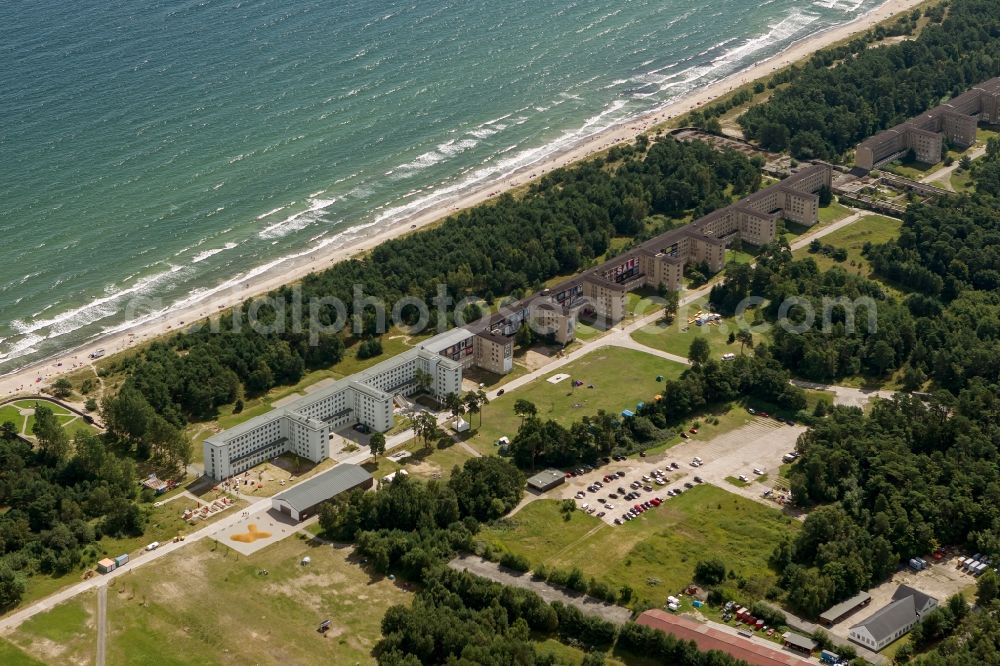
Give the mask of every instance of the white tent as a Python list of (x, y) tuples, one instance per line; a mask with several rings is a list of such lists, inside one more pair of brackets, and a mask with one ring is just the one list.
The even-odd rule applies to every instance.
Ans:
[(463, 417), (458, 417), (452, 424), (454, 430), (459, 433), (465, 432), (470, 429), (470, 425)]

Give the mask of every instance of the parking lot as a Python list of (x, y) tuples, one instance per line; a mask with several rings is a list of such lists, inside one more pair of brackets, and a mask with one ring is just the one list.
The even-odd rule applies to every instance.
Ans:
[(900, 570), (889, 581), (868, 590), (872, 598), (868, 606), (849, 616), (828, 630), (839, 637), (847, 638), (851, 627), (865, 620), (890, 602), (899, 585), (907, 585), (937, 599), (939, 604), (945, 605), (949, 597), (975, 585), (977, 578), (957, 568), (957, 555), (940, 561), (928, 560), (930, 566), (923, 571), (915, 572), (908, 568)]
[[(697, 434), (688, 434), (689, 438), (662, 453), (636, 459), (616, 460), (569, 479), (553, 493), (558, 497), (575, 499), (579, 507), (611, 524), (624, 520), (624, 515), (637, 505), (650, 504), (645, 510), (656, 510), (655, 498), (668, 503), (675, 492), (684, 492), (700, 482), (713, 484), (726, 490), (778, 508), (773, 498), (763, 498), (763, 493), (774, 485), (784, 455), (794, 450), (796, 438), (806, 429), (801, 426), (789, 426), (771, 418), (757, 417), (746, 425), (709, 440), (699, 440)], [(726, 477), (738, 478), (742, 475), (748, 479), (747, 485), (739, 487), (727, 481)], [(754, 475), (754, 468), (763, 473)], [(697, 458), (701, 464), (693, 465)]]

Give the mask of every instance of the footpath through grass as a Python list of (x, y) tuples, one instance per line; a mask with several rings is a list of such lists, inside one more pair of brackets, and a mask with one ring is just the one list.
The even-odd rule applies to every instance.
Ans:
[[(401, 585), (368, 573), (362, 565), (352, 560), (350, 548), (325, 545), (293, 535), (249, 557), (206, 541), (194, 544), (114, 581), (108, 592), (107, 664), (207, 664), (374, 664), (371, 652), (380, 635), (380, 621), (390, 604), (409, 604), (411, 596)], [(96, 596), (89, 596), (93, 610), (82, 611), (75, 601), (63, 604), (25, 624), (13, 636), (14, 642), (46, 663), (93, 663), (93, 656), (82, 649), (95, 647)], [(320, 621), (331, 619), (331, 630), (324, 635), (316, 631)], [(300, 563), (306, 554), (312, 559), (308, 566)]]
[(487, 542), (528, 558), (533, 566), (541, 564), (562, 569), (579, 568), (588, 578), (592, 576), (617, 588), (627, 584), (635, 591), (634, 604), (662, 605), (667, 595), (675, 593), (691, 582), (695, 565), (702, 558), (717, 557), (757, 589), (767, 590), (777, 578), (767, 565), (769, 557), (782, 536), (794, 533), (800, 525), (779, 511), (710, 485), (701, 485), (675, 498), (668, 498), (663, 505), (622, 526), (612, 526), (579, 511), (572, 512), (568, 521), (564, 519), (556, 500), (540, 500), (532, 503), (511, 518), (483, 531), (481, 538)]

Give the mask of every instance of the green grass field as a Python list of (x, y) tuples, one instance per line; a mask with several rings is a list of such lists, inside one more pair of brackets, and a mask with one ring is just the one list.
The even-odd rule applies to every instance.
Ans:
[[(362, 567), (349, 561), (350, 551), (290, 537), (252, 556), (236, 558), (234, 552), (220, 545), (214, 552), (210, 544), (197, 544), (133, 574), (109, 595), (109, 664), (153, 663), (184, 664), (196, 659), (199, 663), (374, 663), (370, 651), (380, 636), (380, 621), (389, 605), (410, 602), (410, 593), (386, 579), (371, 577)], [(315, 629), (324, 618), (332, 621), (331, 630), (324, 636)], [(305, 554), (313, 560), (307, 567), (299, 563)]]
[(47, 664), (83, 664), (94, 663), (96, 658), (96, 631), (97, 600), (96, 592), (90, 591), (55, 607), (50, 611), (36, 615), (23, 623), (8, 639), (27, 654)]
[[(206, 542), (192, 545), (114, 581), (108, 592), (108, 665), (157, 664), (202, 664), (375, 663), (370, 651), (380, 636), (380, 621), (390, 604), (409, 604), (410, 594), (398, 584), (370, 575), (350, 558), (351, 549), (326, 545), (292, 536), (251, 556), (237, 556), (233, 550)], [(33, 618), (11, 636), (18, 646), (47, 663), (94, 663), (96, 597), (91, 593)], [(315, 630), (324, 618), (332, 620), (331, 630), (324, 636)], [(299, 564), (305, 554), (313, 560), (307, 567)]]
[(38, 660), (30, 656), (13, 644), (0, 638), (0, 664), (7, 666), (44, 666), (44, 662)]
[(807, 247), (796, 250), (793, 254), (798, 259), (812, 256), (821, 270), (827, 270), (836, 265), (849, 272), (866, 276), (871, 273), (871, 265), (861, 254), (864, 243), (880, 244), (898, 238), (902, 223), (898, 220), (877, 215), (866, 215), (855, 222), (820, 239), (821, 244), (847, 249), (848, 259), (843, 262), (838, 262), (820, 253), (810, 254)]
[(953, 190), (959, 193), (970, 192), (974, 191), (974, 183), (969, 171), (956, 169), (950, 176), (950, 183)]
[(20, 433), (31, 435), (35, 419), (33, 414), (25, 416), (20, 413), (19, 409), (34, 409), (37, 404), (41, 404), (51, 409), (54, 415), (66, 430), (71, 439), (79, 432), (93, 433), (97, 431), (80, 417), (57, 404), (46, 400), (32, 400), (22, 400), (0, 407), (0, 423), (9, 422), (14, 423)]
[(834, 222), (849, 216), (852, 212), (850, 209), (835, 201), (828, 206), (819, 208), (818, 214), (819, 220), (818, 226), (820, 226)]
[[(719, 359), (725, 353), (741, 354), (741, 347), (738, 342), (728, 343), (729, 332), (737, 330), (736, 322), (731, 318), (725, 318), (718, 324), (707, 324), (700, 326), (688, 322), (707, 306), (707, 298), (701, 298), (680, 312), (671, 324), (660, 321), (648, 325), (630, 334), (633, 340), (649, 347), (687, 358), (692, 340), (698, 337), (703, 337), (709, 342), (712, 358)], [(767, 339), (767, 332), (753, 335), (755, 342)], [(744, 352), (750, 352), (745, 347)]]
[(754, 589), (767, 589), (776, 577), (766, 564), (774, 546), (783, 535), (794, 533), (800, 525), (778, 511), (712, 486), (699, 486), (621, 526), (612, 526), (581, 512), (573, 512), (569, 521), (564, 520), (555, 500), (534, 501), (510, 519), (483, 531), (481, 539), (527, 557), (531, 563), (562, 568), (578, 567), (583, 573), (618, 587), (627, 584), (635, 590), (635, 605), (647, 602), (660, 606), (666, 597), (691, 582), (695, 564), (701, 558), (718, 557), (739, 575), (755, 582)]
[[(493, 453), (497, 439), (502, 436), (514, 437), (518, 429), (521, 419), (513, 414), (514, 400), (524, 399), (536, 404), (539, 418), (555, 420), (566, 426), (586, 415), (593, 415), (602, 409), (616, 413), (624, 409), (634, 409), (637, 402), (651, 400), (661, 385), (654, 381), (659, 374), (667, 378), (677, 378), (685, 367), (640, 351), (614, 347), (606, 347), (594, 351), (559, 370), (551, 372), (510, 394), (500, 397), (484, 408), (482, 415), (482, 427), (478, 427), (479, 415), (473, 416), (473, 425), (477, 429), (467, 442), (483, 453)], [(569, 374), (570, 378), (556, 384), (548, 383), (547, 378), (560, 373)], [(582, 380), (585, 385), (572, 389), (572, 379)]]

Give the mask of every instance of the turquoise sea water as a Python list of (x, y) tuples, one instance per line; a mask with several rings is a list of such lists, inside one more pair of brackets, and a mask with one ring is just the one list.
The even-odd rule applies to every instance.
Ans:
[(436, 0), (103, 0), (0, 2), (0, 61), (5, 63), (0, 105), (0, 373), (125, 326), (131, 321), (212, 295), (250, 273), (294, 265), (315, 249), (334, 247), (506, 176), (611, 125), (618, 124), (772, 55), (789, 44), (871, 10), (879, 0)]

